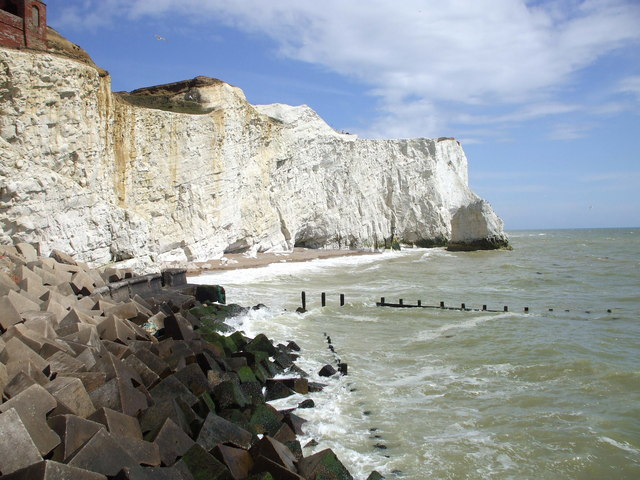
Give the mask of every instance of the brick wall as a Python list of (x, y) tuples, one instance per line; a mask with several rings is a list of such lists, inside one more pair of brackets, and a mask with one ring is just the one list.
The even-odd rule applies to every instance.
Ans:
[(18, 0), (17, 4), (18, 16), (1, 9), (0, 10), (0, 45), (14, 47), (25, 47), (37, 49), (47, 49), (46, 32), (46, 5), (40, 1), (36, 0)]

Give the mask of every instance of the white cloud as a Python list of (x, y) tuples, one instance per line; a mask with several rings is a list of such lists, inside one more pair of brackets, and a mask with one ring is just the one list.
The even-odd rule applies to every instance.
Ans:
[[(419, 0), (371, 0), (367, 1), (331, 0), (316, 2), (296, 0), (85, 0), (85, 9), (68, 7), (67, 17), (89, 15), (93, 24), (122, 14), (134, 18), (146, 15), (184, 14), (183, 19), (200, 22), (212, 17), (246, 31), (262, 33), (275, 41), (282, 56), (321, 65), (333, 71), (359, 80), (380, 98), (380, 114), (367, 132), (374, 136), (407, 136), (444, 134), (451, 123), (491, 123), (520, 122), (577, 109), (558, 100), (561, 89), (575, 80), (580, 71), (608, 53), (640, 39), (640, 4), (635, 0), (551, 0), (534, 2), (523, 0), (443, 0), (438, 2)], [(474, 106), (501, 105), (512, 111), (496, 116), (473, 116)], [(620, 87), (638, 93), (638, 77), (633, 77)]]

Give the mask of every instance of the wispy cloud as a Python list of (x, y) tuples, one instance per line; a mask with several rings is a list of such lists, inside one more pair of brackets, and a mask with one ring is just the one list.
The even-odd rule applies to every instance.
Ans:
[[(640, 4), (635, 0), (490, 0), (426, 2), (422, 0), (373, 0), (366, 2), (331, 0), (316, 2), (292, 0), (85, 0), (67, 8), (62, 18), (71, 22), (83, 17), (94, 26), (120, 17), (179, 15), (187, 21), (205, 21), (212, 18), (236, 28), (270, 37), (284, 57), (320, 65), (330, 70), (356, 79), (379, 98), (380, 113), (363, 133), (373, 136), (428, 136), (444, 134), (454, 124), (514, 124), (575, 111), (578, 107), (562, 101), (563, 88), (579, 83), (581, 71), (604, 56), (640, 41)], [(640, 76), (619, 80), (618, 91), (640, 96)], [(506, 112), (477, 115), (477, 107), (500, 104)], [(558, 137), (575, 137), (586, 131), (561, 126), (557, 130)]]

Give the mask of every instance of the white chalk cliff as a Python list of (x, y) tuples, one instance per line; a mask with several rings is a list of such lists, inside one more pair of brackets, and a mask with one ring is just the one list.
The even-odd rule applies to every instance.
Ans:
[(314, 247), (365, 248), (381, 247), (394, 235), (401, 241), (423, 245), (450, 241), (455, 244), (497, 247), (506, 245), (502, 224), (490, 207), (468, 188), (467, 161), (460, 144), (455, 139), (366, 140), (332, 130), (310, 107), (281, 105), (253, 106), (247, 102), (242, 91), (223, 82), (204, 78), (149, 90), (137, 96), (145, 103), (159, 94), (165, 101), (198, 107), (205, 114), (181, 113), (132, 105), (111, 91), (109, 76), (90, 65), (57, 55), (0, 48), (0, 243), (37, 242), (44, 256), (57, 247), (94, 266), (131, 258), (150, 262), (208, 260), (229, 251), (289, 250), (295, 245)]

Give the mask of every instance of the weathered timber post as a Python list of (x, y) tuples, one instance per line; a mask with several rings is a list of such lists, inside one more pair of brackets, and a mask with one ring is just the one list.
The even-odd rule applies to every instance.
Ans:
[(345, 302), (345, 298), (344, 294), (340, 294), (340, 306), (344, 306)]
[(327, 293), (323, 292), (321, 294), (321, 306), (324, 307), (326, 306), (326, 294)]
[(301, 297), (302, 309), (306, 311), (306, 295), (305, 291), (302, 291), (301, 293)]

